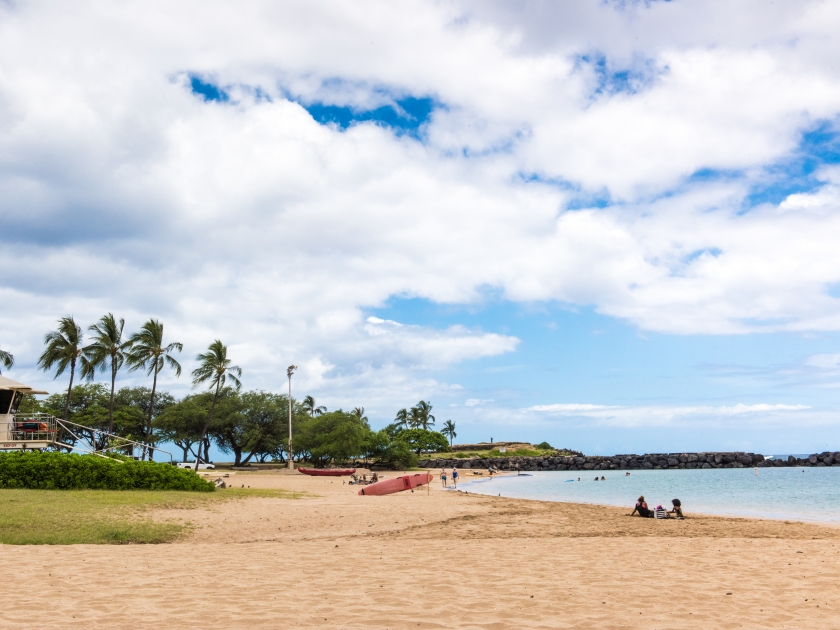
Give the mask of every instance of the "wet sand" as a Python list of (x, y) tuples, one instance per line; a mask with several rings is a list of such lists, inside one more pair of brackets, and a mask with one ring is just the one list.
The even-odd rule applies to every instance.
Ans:
[(0, 546), (0, 567), (9, 585), (0, 614), (1, 627), (197, 627), (220, 628), (759, 628), (840, 627), (840, 529), (805, 523), (689, 515), (685, 521), (658, 521), (627, 516), (631, 508), (538, 502), (443, 491), (436, 481), (429, 490), (366, 498), (340, 480), (273, 473), (237, 473), (228, 480), (254, 488), (284, 488), (308, 493), (303, 499), (251, 498), (218, 503), (206, 509), (157, 511), (155, 519), (187, 519), (196, 527), (178, 543), (163, 545)]

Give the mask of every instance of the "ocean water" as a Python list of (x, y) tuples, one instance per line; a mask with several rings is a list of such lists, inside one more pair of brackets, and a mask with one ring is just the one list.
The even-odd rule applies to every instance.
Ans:
[(628, 478), (623, 471), (598, 471), (598, 478), (605, 476), (605, 481), (594, 481), (596, 471), (534, 472), (526, 476), (503, 476), (473, 480), (468, 477), (468, 471), (464, 471), (458, 489), (483, 494), (530, 499), (623, 506), (632, 511), (638, 497), (643, 494), (650, 509), (660, 504), (671, 510), (671, 499), (680, 498), (685, 514), (699, 513), (840, 523), (840, 467), (808, 468), (759, 468), (757, 476), (753, 469), (633, 470)]

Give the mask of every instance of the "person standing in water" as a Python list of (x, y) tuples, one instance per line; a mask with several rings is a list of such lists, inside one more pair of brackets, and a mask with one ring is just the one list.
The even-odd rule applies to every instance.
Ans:
[(452, 474), (452, 480), (455, 488), (457, 488), (457, 485), (458, 473), (457, 469), (453, 467)]

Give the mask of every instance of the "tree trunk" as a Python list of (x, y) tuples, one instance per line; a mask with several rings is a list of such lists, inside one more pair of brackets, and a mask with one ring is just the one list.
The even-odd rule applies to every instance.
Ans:
[[(253, 452), (249, 452), (248, 456), (242, 461), (240, 465), (246, 465), (252, 458), (254, 453)], [(259, 457), (257, 459), (259, 462)]]
[[(115, 389), (116, 367), (115, 359), (112, 357), (111, 367), (112, 377), (111, 389), (109, 407), (109, 425), (108, 432), (109, 434), (113, 433), (113, 412)], [(110, 442), (110, 435), (107, 441)]]
[(69, 383), (66, 399), (64, 411), (64, 421), (66, 422), (68, 419), (70, 398), (71, 394), (74, 377), (76, 362), (76, 357), (74, 356), (71, 362), (70, 385)]
[[(209, 413), (200, 438), (197, 450), (199, 454), (214, 413), (221, 382), (217, 379), (217, 386), (215, 390), (210, 412)], [(196, 457), (196, 463), (195, 472), (197, 472), (200, 458)]]
[(156, 388), (156, 381), (158, 372), (156, 363), (153, 379), (153, 386), (151, 394), (150, 403), (144, 442), (144, 447), (142, 459), (145, 460), (146, 454), (149, 448), (149, 445), (152, 428), (153, 407), (154, 403)]

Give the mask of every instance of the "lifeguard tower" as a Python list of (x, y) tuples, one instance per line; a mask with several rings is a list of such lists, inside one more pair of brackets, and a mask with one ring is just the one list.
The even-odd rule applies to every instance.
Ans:
[(21, 415), (17, 413), (24, 394), (47, 394), (48, 392), (36, 390), (31, 387), (0, 375), (0, 450), (10, 450), (43, 449), (55, 443), (57, 434), (57, 421), (52, 415), (42, 413)]
[[(69, 421), (65, 421), (45, 413), (22, 414), (17, 412), (25, 394), (43, 395), (47, 393), (0, 375), (0, 450), (41, 450), (51, 446), (71, 451), (75, 450), (102, 456), (109, 451), (123, 452), (131, 457), (137, 448), (152, 449), (148, 446), (120, 436)], [(174, 458), (169, 451), (154, 446), (154, 451), (168, 455), (170, 462), (174, 464)], [(105, 445), (97, 448), (97, 443)]]

